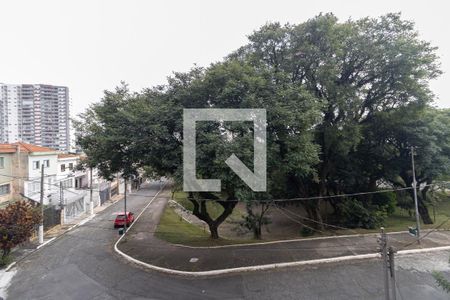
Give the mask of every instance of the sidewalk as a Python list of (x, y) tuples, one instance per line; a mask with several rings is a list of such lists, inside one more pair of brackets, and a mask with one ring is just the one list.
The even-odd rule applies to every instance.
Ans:
[[(178, 271), (195, 272), (207, 271), (275, 264), (353, 256), (373, 254), (377, 252), (378, 245), (377, 240), (379, 234), (372, 234), (355, 236), (327, 237), (254, 244), (208, 247), (191, 247), (170, 244), (153, 236), (165, 207), (170, 199), (170, 192), (166, 189), (159, 194), (130, 229), (117, 246), (118, 250), (133, 259), (157, 268), (164, 268)], [(422, 240), (420, 246), (416, 243), (406, 246), (416, 240), (407, 233), (396, 233), (388, 234), (388, 241), (396, 250), (420, 249), (446, 246), (450, 246), (450, 231), (434, 231)]]
[[(44, 234), (44, 245), (50, 242), (56, 238), (64, 234), (69, 231), (75, 227), (83, 224), (94, 217), (87, 212), (71, 220), (67, 223), (62, 225), (57, 225), (48, 230)], [(10, 254), (13, 262), (19, 261), (23, 259), (41, 247), (43, 245), (39, 245), (37, 235), (29, 241), (24, 243), (12, 250), (11, 254)], [(123, 194), (119, 194), (114, 196), (108, 201), (102, 205), (94, 208), (94, 216), (105, 209), (123, 198)]]

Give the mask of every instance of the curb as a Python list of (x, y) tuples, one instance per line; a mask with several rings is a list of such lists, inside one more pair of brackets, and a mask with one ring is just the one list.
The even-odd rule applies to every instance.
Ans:
[[(269, 264), (244, 267), (221, 269), (205, 271), (199, 271), (195, 272), (189, 271), (183, 271), (161, 267), (146, 263), (136, 259), (118, 250), (117, 252), (123, 256), (127, 260), (148, 269), (172, 275), (177, 275), (195, 277), (200, 277), (218, 275), (259, 271), (263, 271), (280, 269), (290, 267), (308, 266), (349, 261), (355, 261), (367, 259), (381, 258), (381, 253), (372, 253), (366, 254), (345, 256), (329, 258), (290, 262)], [(414, 254), (439, 251), (450, 250), (450, 246), (421, 249), (403, 250), (396, 252), (399, 256)]]

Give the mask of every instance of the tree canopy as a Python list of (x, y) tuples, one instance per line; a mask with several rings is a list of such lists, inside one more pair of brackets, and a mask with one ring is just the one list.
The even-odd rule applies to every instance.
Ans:
[[(257, 193), (251, 191), (224, 162), (233, 152), (249, 167), (253, 166), (253, 128), (248, 122), (198, 122), (197, 127), (197, 177), (222, 179), (222, 193), (190, 193), (189, 198), (194, 205), (194, 214), (209, 225), (212, 237), (218, 238), (218, 226), (231, 214), (236, 202), (287, 198), (336, 195), (362, 191), (376, 191), (380, 182), (396, 187), (411, 185), (411, 170), (408, 155), (410, 146), (417, 146), (417, 175), (421, 184), (421, 216), (426, 223), (430, 221), (426, 207), (426, 185), (449, 171), (449, 112), (431, 108), (433, 96), (428, 83), (441, 73), (435, 47), (420, 39), (413, 23), (403, 20), (399, 14), (389, 14), (376, 19), (366, 18), (341, 22), (332, 14), (321, 14), (299, 25), (268, 23), (249, 36), (249, 42), (219, 62), (204, 68), (196, 67), (186, 73), (174, 73), (165, 85), (148, 88), (138, 93), (131, 93), (124, 84), (113, 92), (106, 92), (102, 101), (91, 106), (77, 122), (77, 142), (88, 156), (91, 164), (98, 167), (103, 175), (108, 178), (119, 172), (131, 175), (142, 169), (155, 176), (167, 176), (173, 178), (179, 187), (182, 180), (183, 108), (263, 108), (267, 110), (267, 192)], [(344, 201), (333, 199), (327, 201), (334, 209), (335, 217), (342, 217), (349, 207), (357, 207), (370, 215), (374, 207), (371, 197), (362, 198), (355, 197)], [(310, 218), (318, 224), (322, 223), (321, 200), (301, 201)], [(205, 203), (207, 199), (216, 201), (223, 206), (223, 213), (214, 221), (208, 213)], [(344, 209), (343, 203), (354, 203)]]

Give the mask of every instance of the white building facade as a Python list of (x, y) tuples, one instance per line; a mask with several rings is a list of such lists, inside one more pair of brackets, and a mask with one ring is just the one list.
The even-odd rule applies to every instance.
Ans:
[(0, 84), (0, 143), (12, 143), (20, 141), (43, 147), (47, 147), (63, 151), (70, 151), (70, 107), (69, 92), (68, 87), (39, 84)]

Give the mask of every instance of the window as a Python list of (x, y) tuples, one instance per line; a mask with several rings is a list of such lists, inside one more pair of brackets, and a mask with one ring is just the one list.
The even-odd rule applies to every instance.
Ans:
[(0, 157), (0, 169), (3, 169), (4, 167), (4, 157)]
[(65, 172), (66, 166), (65, 168), (65, 164), (61, 164), (61, 172)]
[(69, 179), (67, 180), (61, 181), (62, 183), (62, 187), (65, 188), (71, 188), (73, 187), (72, 180), (73, 179)]
[(69, 170), (73, 170), (73, 163), (69, 163)]
[(50, 167), (50, 161), (48, 160), (44, 160), (43, 163), (46, 168)]
[(32, 182), (28, 184), (29, 190), (29, 192), (33, 193), (36, 192), (40, 192), (40, 183), (38, 182)]
[(33, 161), (33, 169), (39, 169), (40, 167), (40, 161)]
[(2, 195), (6, 195), (10, 193), (10, 184), (3, 184), (5, 185), (0, 185), (0, 196)]

